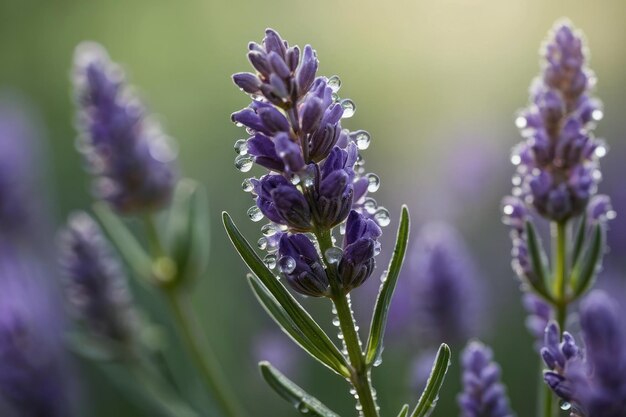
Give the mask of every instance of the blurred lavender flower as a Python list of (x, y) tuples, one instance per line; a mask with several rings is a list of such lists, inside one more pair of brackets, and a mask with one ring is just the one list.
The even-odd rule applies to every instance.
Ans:
[(299, 369), (299, 357), (300, 353), (298, 349), (284, 333), (278, 330), (266, 330), (257, 335), (253, 340), (252, 349), (252, 355), (255, 363), (262, 361), (268, 361), (282, 372), (288, 374), (294, 374)]
[(148, 118), (142, 105), (125, 84), (123, 72), (111, 62), (104, 48), (95, 43), (83, 43), (77, 47), (75, 54), (74, 83), (77, 97), (78, 115), (78, 126), (81, 133), (79, 148), (89, 165), (89, 169), (96, 177), (94, 188), (96, 197), (108, 201), (118, 212), (125, 213), (159, 209), (169, 201), (175, 180), (171, 164), (175, 156), (169, 140), (155, 121)]
[(36, 136), (33, 126), (34, 122), (19, 99), (9, 94), (3, 94), (0, 98), (0, 239), (23, 237), (32, 234), (36, 222), (40, 214), (36, 209), (38, 205), (32, 203), (32, 197), (36, 192), (37, 170), (32, 167), (37, 165), (34, 157), (36, 152), (34, 140)]
[(82, 211), (70, 216), (67, 226), (60, 234), (59, 244), (60, 248), (59, 260), (65, 276), (67, 298), (75, 316), (86, 327), (88, 332), (97, 337), (124, 345), (129, 343), (136, 335), (137, 319), (123, 269), (99, 227), (91, 217)]
[(516, 121), (525, 140), (514, 149), (511, 160), (517, 167), (517, 173), (513, 181), (515, 186), (513, 193), (534, 207), (540, 215), (550, 220), (561, 222), (582, 213), (591, 197), (596, 191), (601, 175), (598, 168), (598, 159), (606, 153), (605, 146), (591, 135), (596, 121), (602, 118), (601, 103), (590, 95), (596, 81), (594, 75), (585, 65), (586, 58), (581, 34), (575, 31), (568, 22), (559, 22), (554, 27), (543, 49), (544, 61), (541, 75), (534, 80), (530, 90), (531, 102), (528, 108), (522, 111)]
[(340, 100), (337, 94), (341, 84), (338, 77), (316, 77), (318, 63), (315, 51), (308, 44), (301, 53), (297, 46), (290, 47), (273, 29), (267, 29), (262, 44), (250, 43), (248, 57), (256, 73), (238, 73), (233, 76), (234, 83), (253, 98), (250, 106), (233, 114), (232, 119), (238, 126), (245, 126), (250, 137), (235, 142), (236, 157), (235, 166), (243, 172), (249, 171), (254, 163), (270, 171), (258, 179), (250, 178), (244, 181), (243, 189), (253, 194), (256, 203), (247, 213), (254, 222), (266, 217), (271, 223), (263, 227), (264, 236), (258, 246), (269, 251), (264, 261), (271, 269), (278, 264), (294, 290), (309, 296), (328, 296), (328, 280), (319, 260), (323, 258), (307, 233), (324, 233), (348, 220), (346, 227), (353, 231), (346, 234), (343, 254), (338, 254), (337, 260), (344, 291), (348, 291), (360, 285), (370, 276), (378, 250), (379, 225), (386, 226), (389, 222), (389, 213), (366, 194), (378, 190), (379, 180), (375, 174), (364, 174), (363, 159), (358, 152), (369, 147), (370, 137), (366, 131), (351, 132), (341, 126), (341, 119), (351, 117), (355, 110), (354, 103), (349, 99)]
[(415, 306), (415, 315), (410, 319), (419, 325), (420, 342), (428, 346), (436, 346), (443, 341), (453, 345), (463, 343), (477, 331), (479, 317), (480, 289), (475, 275), (476, 270), (469, 253), (460, 235), (450, 226), (444, 223), (432, 223), (424, 226), (420, 232), (413, 247), (408, 269), (413, 287)]
[(463, 417), (509, 417), (513, 416), (509, 406), (505, 388), (500, 381), (500, 368), (493, 360), (493, 354), (490, 348), (477, 341), (472, 341), (466, 347), (462, 353), (461, 361), (463, 369), (463, 391), (458, 397), (458, 403)]
[(523, 306), (528, 314), (525, 323), (528, 330), (535, 340), (534, 346), (535, 350), (539, 352), (544, 345), (544, 341), (545, 331), (548, 324), (553, 317), (552, 308), (549, 304), (532, 292), (524, 292), (522, 299)]
[(25, 259), (24, 255), (13, 250), (8, 245), (3, 245), (0, 257), (0, 393), (15, 410), (17, 415), (27, 417), (65, 417), (72, 414), (69, 404), (69, 384), (70, 377), (60, 336), (63, 331), (62, 317), (54, 307), (52, 293), (46, 290), (49, 286), (39, 278), (41, 271), (37, 268), (35, 259)]
[[(549, 370), (544, 372), (544, 380), (553, 391), (564, 401), (570, 404), (575, 402), (574, 384), (583, 362), (582, 352), (577, 345), (572, 335), (567, 332), (563, 332), (562, 339), (558, 324), (552, 320), (545, 329), (544, 347), (540, 351), (542, 357)], [(577, 409), (576, 404), (573, 408)]]

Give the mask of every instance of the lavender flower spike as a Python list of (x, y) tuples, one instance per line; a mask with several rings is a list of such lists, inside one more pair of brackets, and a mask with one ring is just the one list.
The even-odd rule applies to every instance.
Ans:
[(343, 288), (346, 293), (352, 289), (361, 285), (369, 278), (373, 271), (375, 266), (375, 262), (374, 258), (380, 250), (380, 244), (377, 240), (382, 234), (380, 227), (372, 220), (366, 218), (361, 214), (353, 210), (348, 217), (346, 224), (346, 229), (344, 241), (344, 251), (338, 266), (339, 277)]
[(45, 283), (38, 279), (39, 272), (35, 259), (28, 259), (3, 245), (0, 257), (0, 394), (14, 410), (16, 415), (27, 417), (62, 417), (71, 416), (68, 370), (60, 335), (63, 331), (62, 317), (53, 306), (51, 293), (47, 292)]
[(505, 388), (500, 381), (500, 368), (493, 360), (492, 350), (478, 341), (471, 341), (462, 352), (461, 360), (463, 369), (463, 392), (457, 397), (462, 417), (512, 417), (514, 413), (510, 410)]
[(78, 46), (75, 53), (74, 81), (78, 111), (78, 127), (80, 131), (79, 147), (96, 179), (93, 186), (95, 196), (108, 202), (117, 212), (130, 213), (159, 209), (168, 203), (174, 185), (175, 177), (171, 164), (176, 154), (169, 144), (170, 140), (161, 130), (157, 123), (146, 116), (145, 110), (126, 85), (122, 71), (112, 63), (103, 47), (92, 43), (85, 43)]
[(66, 229), (60, 233), (60, 250), (59, 261), (65, 276), (67, 298), (77, 319), (84, 324), (88, 332), (97, 337), (124, 345), (130, 343), (135, 336), (137, 319), (123, 270), (99, 227), (91, 217), (83, 212), (71, 214)]
[(591, 196), (595, 194), (600, 177), (598, 159), (606, 153), (604, 145), (591, 134), (595, 124), (602, 116), (601, 103), (590, 95), (596, 81), (593, 73), (587, 68), (582, 36), (568, 22), (559, 22), (554, 27), (543, 49), (543, 65), (541, 75), (534, 80), (530, 90), (530, 105), (520, 113), (516, 123), (521, 130), (524, 141), (515, 148), (511, 160), (517, 167), (514, 195), (520, 195), (525, 201), (533, 206), (540, 215), (550, 220), (562, 222), (583, 212)]
[(419, 233), (414, 246), (408, 272), (411, 276), (416, 309), (413, 319), (419, 325), (421, 340), (428, 346), (436, 346), (440, 343), (462, 344), (477, 331), (479, 294), (478, 283), (475, 276), (475, 267), (461, 237), (455, 229), (444, 223), (432, 223), (424, 226)]

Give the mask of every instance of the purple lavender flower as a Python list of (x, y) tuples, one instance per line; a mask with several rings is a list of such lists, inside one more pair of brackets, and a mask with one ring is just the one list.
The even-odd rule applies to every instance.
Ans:
[(53, 308), (52, 293), (45, 289), (50, 287), (38, 276), (41, 272), (36, 265), (36, 260), (27, 258), (22, 254), (10, 249), (7, 245), (3, 245), (0, 257), (0, 394), (15, 410), (18, 415), (26, 417), (39, 417), (43, 416), (64, 417), (72, 414), (69, 403), (68, 369), (60, 336), (62, 332), (62, 318), (58, 310)]
[(284, 373), (293, 374), (298, 371), (299, 365), (299, 359), (300, 352), (284, 333), (278, 330), (266, 330), (257, 335), (254, 339), (252, 345), (252, 355), (255, 363), (262, 361), (268, 361)]
[(175, 156), (168, 139), (155, 121), (147, 117), (143, 107), (137, 98), (133, 96), (126, 85), (122, 71), (112, 63), (103, 47), (92, 43), (84, 43), (77, 47), (75, 55), (74, 81), (78, 110), (78, 124), (81, 134), (79, 148), (89, 165), (90, 171), (95, 175), (94, 192), (96, 197), (108, 201), (118, 212), (127, 213), (159, 209), (169, 202), (175, 179), (171, 164)]
[(416, 309), (412, 321), (419, 324), (420, 342), (427, 346), (437, 345), (442, 342), (453, 344), (463, 343), (475, 332), (477, 327), (479, 294), (478, 283), (475, 276), (475, 268), (460, 235), (449, 225), (442, 223), (432, 223), (423, 227), (419, 234), (413, 247), (408, 270), (412, 283)]
[(606, 195), (594, 195), (590, 200), (587, 209), (588, 224), (604, 223), (615, 218), (617, 213), (613, 209), (610, 197)]
[(516, 122), (525, 140), (514, 149), (511, 160), (517, 167), (514, 195), (518, 195), (535, 208), (540, 215), (550, 220), (562, 222), (583, 212), (591, 196), (595, 193), (600, 176), (598, 168), (598, 159), (606, 153), (606, 147), (591, 135), (595, 122), (602, 117), (601, 103), (590, 95), (595, 83), (595, 76), (585, 65), (586, 58), (581, 34), (575, 31), (568, 22), (560, 22), (555, 25), (543, 49), (544, 62), (541, 75), (534, 80), (530, 90), (530, 106), (522, 111)]
[(500, 381), (500, 368), (493, 360), (493, 354), (490, 348), (477, 341), (472, 341), (466, 347), (462, 353), (461, 361), (463, 369), (463, 391), (458, 397), (458, 403), (463, 417), (512, 417), (514, 413), (510, 410), (505, 388)]
[[(370, 135), (362, 130), (351, 132), (341, 126), (341, 119), (351, 117), (355, 109), (351, 100), (339, 100), (340, 79), (336, 77), (316, 77), (318, 63), (315, 51), (308, 44), (301, 53), (297, 46), (290, 47), (275, 31), (268, 29), (262, 44), (250, 43), (248, 57), (256, 73), (238, 73), (233, 76), (234, 82), (254, 99), (248, 107), (233, 114), (232, 119), (237, 125), (245, 126), (249, 137), (237, 141), (235, 165), (244, 173), (252, 168), (253, 162), (270, 172), (258, 178), (244, 180), (244, 191), (252, 192), (256, 204), (247, 211), (252, 220), (259, 221), (265, 216), (271, 223), (263, 227), (265, 236), (258, 245), (269, 250), (264, 263), (271, 267), (276, 265), (276, 249), (282, 263), (281, 268), (295, 291), (312, 296), (328, 295), (328, 279), (320, 261), (321, 255), (305, 233), (317, 234), (329, 231), (347, 220), (351, 211), (356, 211), (346, 227), (355, 233), (347, 233), (342, 259), (337, 259), (341, 284), (346, 292), (360, 285), (371, 275), (378, 250), (379, 225), (386, 226), (389, 222), (389, 212), (366, 195), (379, 189), (379, 179), (375, 174), (365, 174), (359, 151), (369, 147)], [(279, 236), (291, 232), (294, 236)], [(360, 227), (366, 223), (366, 230)]]
[(123, 270), (99, 227), (91, 217), (82, 211), (70, 216), (67, 227), (60, 234), (60, 251), (59, 260), (65, 276), (67, 298), (77, 319), (84, 324), (90, 333), (105, 340), (125, 344), (129, 343), (135, 336), (137, 319)]

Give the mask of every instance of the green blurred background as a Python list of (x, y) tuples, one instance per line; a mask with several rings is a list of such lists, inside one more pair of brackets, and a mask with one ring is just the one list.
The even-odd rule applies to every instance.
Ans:
[[(245, 212), (252, 202), (239, 186), (245, 176), (233, 168), (233, 142), (244, 134), (230, 122), (229, 114), (247, 105), (248, 99), (230, 82), (230, 74), (250, 69), (245, 57), (247, 41), (261, 41), (265, 27), (275, 27), (291, 44), (313, 44), (320, 60), (320, 75), (338, 74), (344, 82), (340, 94), (357, 102), (357, 114), (343, 124), (350, 129), (368, 129), (374, 140), (366, 153), (367, 169), (379, 174), (383, 183), (376, 199), (390, 209), (394, 219), (387, 231), (381, 263), (388, 259), (400, 204), (409, 203), (415, 232), (424, 221), (447, 220), (459, 228), (469, 243), (487, 290), (482, 338), (493, 345), (507, 383), (513, 407), (521, 417), (533, 415), (537, 362), (524, 326), (517, 285), (510, 268), (508, 232), (500, 223), (499, 198), (509, 192), (512, 169), (508, 164), (509, 149), (520, 140), (513, 123), (515, 111), (527, 103), (527, 87), (538, 71), (538, 47), (555, 20), (566, 15), (586, 33), (593, 58), (591, 64), (599, 79), (597, 94), (605, 102), (605, 117), (597, 131), (612, 148), (604, 164), (617, 166), (626, 152), (621, 142), (626, 125), (622, 114), (626, 106), (626, 47), (626, 4), (622, 1), (518, 1), (488, 0), (387, 1), (187, 1), (68, 1), (0, 0), (0, 87), (19, 91), (39, 110), (46, 132), (50, 178), (47, 191), (53, 198), (54, 218), (59, 225), (71, 210), (90, 207), (89, 181), (74, 147), (73, 108), (70, 85), (70, 68), (74, 46), (85, 39), (103, 43), (115, 61), (121, 62), (152, 111), (160, 115), (169, 134), (178, 140), (181, 172), (202, 182), (209, 192), (212, 224), (210, 271), (198, 284), (195, 299), (197, 311), (234, 389), (251, 416), (295, 416), (295, 411), (266, 387), (257, 371), (254, 345), (259, 333), (273, 329), (247, 287), (242, 263), (225, 239), (219, 217), (222, 210), (229, 211), (251, 240), (257, 240), (260, 225), (248, 221)], [(384, 363), (373, 375), (384, 415), (391, 415), (404, 402), (415, 401), (418, 393), (409, 388), (410, 361), (415, 353), (408, 341), (390, 340)], [(140, 413), (91, 366), (79, 363), (87, 416), (132, 416)], [(303, 355), (298, 355), (295, 380), (340, 413), (348, 415), (353, 406), (344, 383)], [(457, 413), (454, 397), (459, 387), (458, 372), (454, 366), (435, 416), (449, 416)], [(329, 320), (329, 306), (307, 301), (322, 320)], [(356, 309), (367, 310), (371, 297), (362, 296)], [(618, 181), (619, 169), (610, 172)]]

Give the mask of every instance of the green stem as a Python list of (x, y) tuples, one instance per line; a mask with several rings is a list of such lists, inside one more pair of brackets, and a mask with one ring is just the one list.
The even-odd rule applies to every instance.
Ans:
[(347, 350), (351, 366), (350, 373), (350, 381), (357, 393), (359, 402), (362, 408), (362, 415), (365, 417), (379, 417), (378, 408), (374, 399), (373, 390), (370, 377), (370, 370), (367, 365), (365, 357), (359, 337), (355, 327), (355, 323), (347, 295), (342, 291), (337, 276), (336, 265), (328, 263), (325, 258), (325, 254), (327, 250), (333, 247), (330, 231), (327, 230), (315, 233), (327, 268), (331, 289), (331, 299), (334, 304), (336, 309), (341, 331), (343, 335), (343, 340)]
[[(200, 327), (195, 320), (195, 315), (191, 308), (191, 302), (179, 286), (170, 286), (166, 287), (160, 287), (174, 316), (178, 331), (193, 360), (199, 368), (204, 383), (213, 394), (220, 408), (226, 416), (235, 417), (244, 416), (232, 393), (224, 387), (223, 381), (226, 381), (219, 366), (219, 362), (206, 340)], [(153, 218), (147, 216), (145, 221), (148, 238), (153, 255), (158, 259), (166, 256), (166, 252), (162, 243)]]

